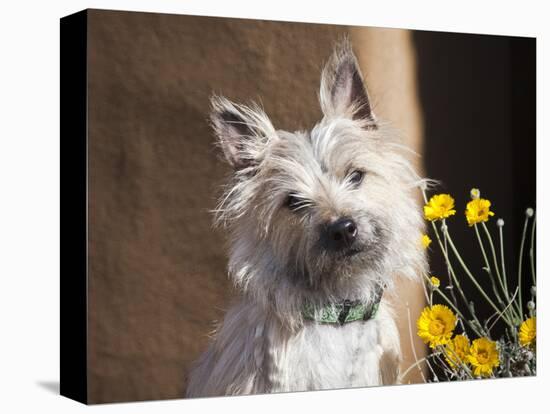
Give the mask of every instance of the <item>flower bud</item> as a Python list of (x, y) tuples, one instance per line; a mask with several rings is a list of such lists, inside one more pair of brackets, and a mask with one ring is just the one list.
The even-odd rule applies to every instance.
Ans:
[(499, 218), (496, 223), (498, 227), (503, 227), (504, 225), (504, 220), (501, 218)]
[(472, 188), (470, 192), (470, 195), (473, 200), (475, 199), (479, 199), (480, 197), (480, 190), (476, 188)]
[(525, 213), (527, 217), (532, 217), (534, 214), (534, 210), (531, 208), (527, 208)]
[(530, 290), (530, 292), (532, 296), (536, 296), (536, 286), (532, 286)]
[(536, 305), (535, 304), (533, 301), (528, 301), (527, 306), (527, 307), (530, 311), (534, 310)]

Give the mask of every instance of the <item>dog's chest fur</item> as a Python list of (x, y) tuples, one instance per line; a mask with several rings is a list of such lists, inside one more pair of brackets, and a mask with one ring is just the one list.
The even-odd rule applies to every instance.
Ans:
[[(272, 391), (291, 391), (342, 388), (378, 385), (383, 384), (381, 360), (386, 352), (396, 352), (395, 347), (398, 340), (397, 333), (393, 319), (389, 317), (387, 310), (383, 307), (375, 319), (348, 323), (342, 326), (335, 324), (321, 324), (313, 322), (307, 322), (297, 334), (288, 338), (280, 357), (278, 369), (287, 374), (279, 376), (280, 380), (271, 382)], [(393, 371), (397, 367), (390, 367)]]
[(266, 318), (264, 313), (256, 312), (253, 305), (241, 304), (229, 311), (211, 346), (198, 363), (188, 387), (188, 396), (199, 396), (316, 390), (378, 385), (395, 382), (398, 368), (399, 342), (397, 330), (386, 306), (383, 301), (377, 315), (373, 320), (352, 322), (342, 325), (307, 322), (296, 332), (291, 332), (283, 327), (273, 318)]
[(284, 388), (300, 390), (362, 386), (378, 384), (379, 362), (383, 351), (380, 341), (382, 327), (379, 319), (365, 322), (355, 322), (344, 325), (307, 323), (299, 334), (289, 340), (289, 345), (284, 360), (287, 371), (294, 371), (286, 384), (272, 384)]

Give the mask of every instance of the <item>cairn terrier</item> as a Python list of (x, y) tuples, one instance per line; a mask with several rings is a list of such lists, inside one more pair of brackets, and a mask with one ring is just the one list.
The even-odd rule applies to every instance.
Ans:
[(310, 132), (288, 132), (275, 129), (266, 114), (257, 106), (237, 105), (222, 97), (213, 97), (211, 120), (223, 152), (234, 173), (216, 211), (218, 224), (225, 226), (230, 234), (229, 274), (242, 296), (239, 303), (230, 308), (206, 351), (195, 364), (189, 377), (187, 396), (191, 397), (315, 390), (393, 384), (398, 380), (400, 356), (399, 334), (387, 298), (398, 277), (417, 279), (426, 267), (425, 253), (420, 241), (424, 226), (417, 199), (417, 190), (424, 182), (414, 171), (405, 155), (406, 148), (399, 144), (390, 129), (375, 118), (357, 61), (348, 41), (339, 45), (322, 72), (319, 97), (323, 118)]

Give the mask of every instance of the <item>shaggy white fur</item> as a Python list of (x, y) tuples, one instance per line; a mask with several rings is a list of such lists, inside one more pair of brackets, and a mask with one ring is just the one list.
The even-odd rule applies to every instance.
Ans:
[[(231, 241), (229, 275), (242, 293), (241, 301), (230, 309), (207, 350), (196, 363), (189, 378), (187, 397), (311, 390), (391, 384), (397, 381), (400, 354), (398, 333), (386, 298), (373, 319), (337, 325), (304, 320), (302, 310), (305, 304), (312, 305), (318, 315), (325, 306), (334, 306), (349, 298), (369, 305), (382, 285), (390, 295), (396, 277), (417, 278), (426, 268), (425, 254), (420, 241), (425, 226), (415, 196), (423, 182), (413, 170), (405, 155), (407, 150), (397, 142), (393, 133), (374, 116), (356, 59), (349, 43), (343, 42), (321, 74), (320, 101), (324, 117), (311, 131), (290, 133), (276, 130), (261, 108), (236, 105), (221, 97), (213, 97), (212, 122), (227, 160), (236, 170), (216, 210), (216, 222), (228, 229)], [(333, 250), (327, 242), (327, 228), (342, 218), (351, 219), (357, 230), (351, 247)]]

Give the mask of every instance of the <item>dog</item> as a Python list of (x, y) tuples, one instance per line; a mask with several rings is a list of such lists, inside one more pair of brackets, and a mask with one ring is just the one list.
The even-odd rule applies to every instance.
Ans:
[(322, 71), (319, 98), (323, 118), (311, 131), (289, 132), (275, 129), (267, 116), (258, 105), (238, 105), (219, 95), (212, 98), (211, 122), (226, 160), (234, 171), (215, 212), (217, 224), (226, 227), (230, 240), (228, 271), (231, 279), (242, 294), (238, 303), (229, 309), (206, 351), (194, 365), (188, 378), (187, 397), (201, 397), (361, 387), (397, 383), (399, 375), (400, 351), (399, 335), (388, 299), (398, 278), (418, 279), (427, 267), (425, 253), (420, 241), (425, 226), (418, 201), (418, 189), (425, 182), (415, 172), (408, 160), (407, 150), (395, 137), (395, 133), (375, 116), (359, 66), (349, 41), (342, 41)]

